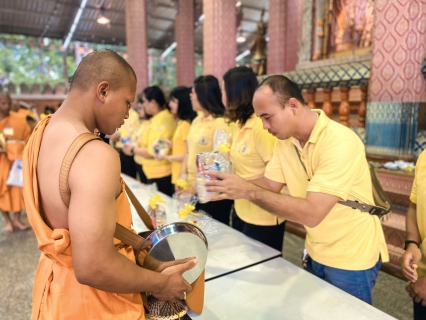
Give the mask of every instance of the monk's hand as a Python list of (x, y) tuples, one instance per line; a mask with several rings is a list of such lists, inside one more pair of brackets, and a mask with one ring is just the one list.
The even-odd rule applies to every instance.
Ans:
[(206, 182), (206, 190), (209, 192), (219, 192), (220, 195), (210, 198), (211, 201), (215, 201), (227, 199), (235, 200), (236, 199), (247, 199), (250, 191), (253, 190), (254, 185), (246, 181), (237, 175), (235, 174), (226, 174), (221, 172), (215, 171), (210, 171), (206, 174), (211, 178), (216, 180), (211, 180)]
[(145, 259), (143, 265), (144, 268), (154, 271), (162, 273), (166, 268), (181, 264), (183, 264), (191, 260), (195, 259), (195, 257), (188, 258), (171, 261), (163, 262), (156, 259), (151, 256), (148, 255)]
[(421, 259), (422, 255), (420, 249), (414, 244), (410, 244), (404, 254), (401, 261), (401, 268), (405, 277), (411, 282), (415, 283), (418, 277), (416, 269), (418, 268), (418, 264)]
[(181, 300), (185, 298), (187, 293), (191, 292), (192, 288), (190, 284), (182, 277), (183, 273), (193, 268), (197, 265), (198, 261), (195, 259), (190, 259), (189, 261), (169, 267), (163, 270), (160, 274), (167, 276), (167, 279), (164, 286), (157, 292), (152, 292), (153, 296), (158, 299), (162, 301), (172, 301), (176, 299), (180, 299)]

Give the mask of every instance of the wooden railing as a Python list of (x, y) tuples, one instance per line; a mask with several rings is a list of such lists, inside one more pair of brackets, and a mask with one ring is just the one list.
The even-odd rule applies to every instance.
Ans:
[[(309, 108), (320, 108), (331, 118), (346, 126), (357, 127), (365, 127), (367, 98), (368, 86), (358, 86), (354, 87), (326, 88), (315, 90), (317, 89), (307, 89), (302, 92)], [(357, 115), (357, 120), (353, 117)]]

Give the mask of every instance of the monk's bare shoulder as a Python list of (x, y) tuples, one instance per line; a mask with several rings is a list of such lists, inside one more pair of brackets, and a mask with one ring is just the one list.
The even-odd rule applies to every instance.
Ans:
[(71, 192), (73, 187), (88, 186), (96, 189), (100, 187), (105, 190), (111, 189), (115, 193), (119, 185), (120, 171), (120, 164), (119, 153), (110, 146), (104, 142), (99, 140), (95, 140), (86, 144), (78, 153), (74, 161), (70, 171), (69, 181)]

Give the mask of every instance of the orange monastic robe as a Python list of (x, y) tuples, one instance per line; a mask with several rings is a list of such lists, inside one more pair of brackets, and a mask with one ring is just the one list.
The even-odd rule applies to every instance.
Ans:
[(23, 189), (19, 187), (10, 187), (5, 185), (12, 165), (14, 160), (23, 158), (25, 146), (31, 134), (31, 130), (26, 120), (26, 117), (16, 112), (11, 111), (8, 117), (5, 118), (0, 121), (0, 133), (3, 133), (6, 140), (6, 149), (7, 153), (0, 153), (0, 210), (4, 212), (19, 212), (24, 209)]
[[(72, 247), (69, 230), (65, 229), (51, 229), (46, 225), (41, 216), (40, 207), (37, 171), (38, 156), (44, 130), (50, 120), (49, 116), (37, 125), (28, 143), (24, 158), (24, 194), (28, 218), (37, 238), (39, 250), (42, 252), (37, 269), (34, 282), (33, 296), (32, 319), (60, 320), (95, 319), (112, 319), (123, 320), (146, 319), (140, 293), (128, 294), (118, 294), (101, 291), (79, 283), (75, 277), (72, 258)], [(131, 215), (130, 206), (124, 191), (124, 184), (122, 180), (122, 192), (116, 200), (116, 221), (127, 228), (131, 227)], [(134, 262), (135, 258), (132, 248), (114, 239), (116, 250)]]

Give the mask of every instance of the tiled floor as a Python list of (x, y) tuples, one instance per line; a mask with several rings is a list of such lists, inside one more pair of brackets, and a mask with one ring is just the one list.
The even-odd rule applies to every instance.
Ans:
[[(39, 256), (36, 239), (32, 231), (18, 232), (11, 234), (5, 234), (2, 232), (4, 225), (3, 219), (0, 220), (0, 320), (13, 320), (30, 319), (31, 311), (31, 300), (33, 279)], [(405, 282), (387, 274), (380, 272), (376, 285), (373, 292), (373, 302), (374, 306), (398, 319), (404, 320), (412, 319), (412, 306), (411, 301), (405, 291)], [(300, 265), (301, 252), (303, 248), (303, 240), (291, 234), (287, 233), (285, 236), (284, 247), (284, 258), (297, 265)]]

